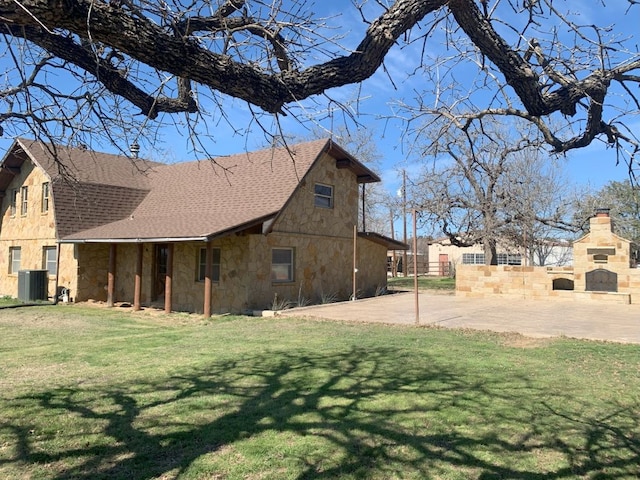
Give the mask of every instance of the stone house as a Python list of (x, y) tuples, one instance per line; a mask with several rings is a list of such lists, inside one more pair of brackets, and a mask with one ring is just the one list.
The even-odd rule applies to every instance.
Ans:
[(236, 312), (268, 308), (274, 299), (318, 301), (323, 294), (344, 298), (369, 295), (386, 286), (386, 249), (403, 247), (399, 243), (375, 233), (357, 233), (359, 184), (380, 181), (377, 175), (331, 140), (321, 140), (214, 159), (165, 165), (140, 159), (17, 139), (0, 163), (0, 191), (3, 195), (0, 217), (0, 294), (16, 296), (21, 271), (46, 271), (48, 298), (55, 298), (64, 287), (75, 301), (129, 302), (137, 310), (143, 305), (164, 306), (165, 311)]

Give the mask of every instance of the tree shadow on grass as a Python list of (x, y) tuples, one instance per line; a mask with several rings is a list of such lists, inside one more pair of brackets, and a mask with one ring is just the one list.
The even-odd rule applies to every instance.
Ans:
[[(526, 377), (511, 374), (482, 376), (426, 356), (418, 363), (394, 349), (354, 349), (339, 353), (275, 352), (216, 362), (162, 378), (105, 386), (54, 389), (21, 399), (33, 413), (70, 416), (74, 427), (51, 435), (55, 445), (46, 446), (31, 438), (28, 425), (0, 425), (16, 440), (14, 463), (48, 465), (54, 479), (125, 478), (129, 479), (166, 478), (240, 478), (261, 473), (267, 478), (430, 478), (449, 477), (489, 479), (610, 478), (631, 477), (640, 473), (640, 431), (638, 423), (639, 404), (611, 406), (611, 410), (597, 418), (568, 396), (542, 389)], [(34, 429), (43, 428), (31, 420)]]

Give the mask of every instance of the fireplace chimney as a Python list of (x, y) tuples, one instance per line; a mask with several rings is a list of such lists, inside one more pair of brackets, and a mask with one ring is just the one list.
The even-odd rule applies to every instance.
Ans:
[(595, 213), (596, 213), (595, 217), (609, 217), (610, 215), (610, 209), (608, 208), (597, 208)]

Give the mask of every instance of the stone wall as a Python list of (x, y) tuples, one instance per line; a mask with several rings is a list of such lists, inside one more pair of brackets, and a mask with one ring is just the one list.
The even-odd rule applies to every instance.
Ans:
[(380, 259), (386, 260), (387, 247), (365, 239), (359, 239), (357, 246), (358, 257), (357, 268), (357, 282), (358, 296), (370, 297), (378, 294), (387, 287), (387, 267), (386, 262)]
[(534, 267), (512, 266), (459, 265), (456, 271), (456, 294), (469, 297), (482, 297), (497, 294), (514, 298), (539, 298), (553, 296), (563, 296), (566, 292), (553, 289), (553, 281), (559, 279), (573, 280), (573, 267)]
[[(630, 242), (612, 233), (611, 218), (607, 215), (592, 217), (590, 224), (590, 233), (574, 242), (574, 267), (539, 267), (458, 265), (456, 273), (456, 294), (469, 297), (482, 297), (496, 294), (513, 298), (558, 298), (583, 299), (621, 303), (640, 303), (640, 269), (630, 267)], [(601, 268), (614, 272), (617, 276), (617, 292), (587, 291), (585, 278), (587, 273)], [(573, 281), (573, 291), (554, 289), (554, 280)]]
[[(351, 238), (353, 227), (357, 222), (359, 192), (355, 174), (347, 168), (341, 169), (336, 168), (336, 160), (327, 154), (323, 154), (304, 178), (286, 206), (273, 225), (272, 231), (284, 233), (297, 233), (323, 235), (332, 237)], [(333, 186), (334, 200), (333, 208), (315, 207), (314, 202), (314, 189), (316, 183)]]
[[(57, 247), (53, 202), (50, 194), (48, 211), (42, 213), (42, 184), (50, 181), (45, 173), (30, 162), (25, 161), (22, 166), (20, 172), (13, 180), (7, 189), (6, 194), (2, 199), (0, 238), (0, 295), (18, 296), (18, 272), (10, 273), (10, 257), (9, 248), (14, 247), (20, 247), (21, 253), (20, 270), (40, 270), (45, 268), (43, 247)], [(62, 285), (73, 284), (73, 274), (75, 267), (72, 248), (62, 248), (60, 254), (60, 264), (66, 267), (60, 269)], [(21, 188), (24, 186), (28, 187), (28, 204), (26, 216), (21, 214)], [(53, 297), (55, 293), (56, 275), (49, 275), (48, 282), (48, 296)], [(11, 216), (11, 192), (14, 188), (18, 190), (18, 196), (15, 215)]]
[[(333, 296), (341, 300), (348, 299), (352, 293), (353, 239), (311, 235), (274, 233), (267, 236), (261, 235), (230, 236), (214, 241), (212, 246), (221, 250), (220, 281), (212, 283), (212, 313), (233, 312), (237, 313), (271, 308), (276, 294), (279, 300), (297, 303), (300, 297), (315, 303), (321, 302), (323, 296)], [(204, 282), (197, 279), (200, 249), (206, 246), (203, 242), (174, 243), (174, 264), (172, 288), (172, 310), (202, 313), (204, 300)], [(75, 297), (77, 301), (106, 301), (106, 292), (109, 256), (109, 244), (81, 244), (77, 247), (81, 265), (91, 265), (79, 269), (77, 293)], [(359, 295), (374, 296), (377, 288), (386, 286), (386, 269), (383, 260), (387, 248), (365, 239), (358, 239), (358, 269), (357, 278)], [(121, 244), (117, 246), (114, 301), (133, 303), (137, 244)], [(294, 248), (294, 281), (289, 283), (273, 282), (271, 278), (271, 249), (279, 247)], [(152, 301), (153, 263), (154, 244), (144, 244), (141, 304), (162, 307), (164, 296)]]

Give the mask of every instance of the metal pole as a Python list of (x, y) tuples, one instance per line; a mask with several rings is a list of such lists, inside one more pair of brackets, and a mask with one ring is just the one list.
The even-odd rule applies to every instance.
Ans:
[(354, 225), (353, 234), (353, 285), (352, 300), (356, 300), (357, 296), (357, 225)]
[(419, 311), (419, 301), (418, 286), (417, 263), (417, 210), (412, 208), (413, 232), (413, 252), (414, 286), (415, 314), (415, 324), (419, 326), (419, 320), (420, 316)]
[[(392, 252), (392, 259), (391, 274), (394, 279), (397, 275), (397, 256), (395, 248)], [(391, 237), (394, 241), (395, 239), (394, 226), (393, 211), (394, 210), (390, 209), (390, 219), (391, 233)]]
[[(407, 171), (403, 170), (403, 184), (402, 188), (403, 200), (403, 243), (407, 244), (407, 221), (406, 214), (407, 216), (406, 208), (407, 204), (406, 197), (406, 172)], [(403, 277), (407, 278), (408, 270), (408, 265), (407, 252), (405, 249), (403, 252)]]

